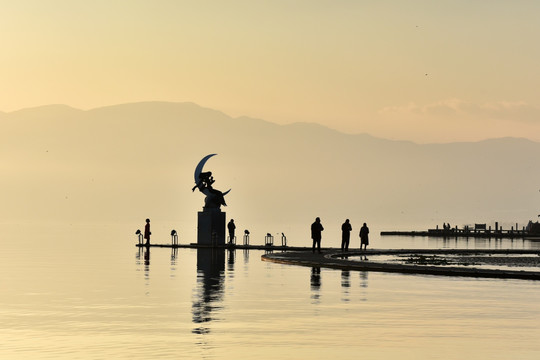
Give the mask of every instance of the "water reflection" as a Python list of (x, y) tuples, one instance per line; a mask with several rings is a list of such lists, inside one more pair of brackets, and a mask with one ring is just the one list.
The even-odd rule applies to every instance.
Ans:
[(368, 276), (369, 272), (367, 271), (361, 271), (359, 272), (360, 280), (360, 286), (362, 289), (361, 293), (360, 294), (361, 296), (360, 301), (367, 301), (367, 294), (368, 280)]
[(342, 294), (342, 301), (346, 302), (350, 301), (349, 297), (350, 279), (350, 271), (348, 270), (342, 270), (341, 275), (341, 286), (343, 291)]
[(150, 294), (149, 293), (148, 289), (150, 276), (150, 247), (138, 247), (138, 249), (136, 255), (135, 254), (136, 260), (136, 264), (138, 268), (142, 265), (142, 269), (144, 276), (146, 288), (146, 295)]
[[(235, 261), (236, 251), (235, 249), (228, 249), (227, 252), (227, 264), (230, 265), (234, 265)], [(229, 268), (234, 269), (234, 266), (228, 266), (228, 271), (229, 269)]]
[(227, 270), (228, 278), (232, 280), (234, 277), (234, 267), (236, 255), (236, 250), (234, 249), (228, 249), (227, 252)]
[(150, 247), (148, 246), (144, 248), (144, 269), (145, 279), (148, 280), (149, 280), (150, 262)]
[(175, 277), (176, 271), (177, 260), (178, 252), (178, 248), (171, 248), (171, 254), (170, 258), (171, 268), (171, 273), (170, 277), (173, 278)]
[(216, 318), (215, 311), (221, 309), (221, 305), (223, 300), (224, 290), (225, 249), (197, 249), (197, 294), (192, 306), (193, 323), (196, 325), (192, 332), (198, 334), (207, 334), (210, 330), (207, 324)]
[[(494, 237), (481, 237), (477, 238), (471, 237), (427, 237), (428, 248), (446, 248), (477, 249), (535, 249), (539, 247), (538, 244), (525, 239), (519, 238), (510, 239), (497, 237), (493, 236)], [(410, 245), (403, 246), (401, 243), (401, 247), (410, 247)], [(401, 238), (399, 242), (403, 243), (403, 238)], [(414, 241), (416, 239), (412, 238), (410, 239)]]
[(367, 271), (361, 271), (359, 272), (360, 278), (360, 286), (363, 288), (367, 288), (368, 284), (368, 276), (369, 272)]
[(321, 276), (321, 271), (320, 267), (312, 267), (311, 272), (310, 282), (312, 291), (311, 298), (314, 301), (312, 302), (317, 304), (320, 303), (320, 298)]

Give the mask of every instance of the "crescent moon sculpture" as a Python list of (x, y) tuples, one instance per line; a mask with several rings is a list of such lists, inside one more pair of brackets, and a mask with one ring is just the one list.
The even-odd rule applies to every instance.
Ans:
[(201, 174), (205, 164), (209, 159), (218, 154), (211, 154), (206, 156), (200, 161), (195, 169), (194, 177), (195, 183), (198, 183), (199, 182), (200, 174)]
[(194, 175), (195, 185), (192, 190), (193, 192), (197, 187), (200, 192), (206, 195), (204, 209), (219, 209), (221, 205), (227, 206), (223, 197), (230, 192), (230, 189), (224, 193), (218, 190), (213, 188), (212, 185), (215, 181), (213, 177), (211, 172), (203, 172), (204, 165), (209, 159), (218, 154), (210, 154), (202, 158), (198, 164), (195, 169)]

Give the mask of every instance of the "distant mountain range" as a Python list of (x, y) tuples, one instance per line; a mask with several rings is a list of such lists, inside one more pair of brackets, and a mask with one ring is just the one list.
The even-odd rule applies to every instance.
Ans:
[(449, 222), (454, 225), (498, 221), (504, 224), (524, 223), (538, 214), (540, 209), (540, 143), (514, 138), (491, 139), (482, 142), (420, 145), (410, 142), (379, 139), (366, 134), (345, 134), (319, 125), (304, 123), (278, 125), (267, 121), (245, 117), (232, 118), (221, 112), (201, 107), (192, 103), (145, 102), (110, 106), (84, 111), (61, 105), (52, 105), (0, 114), (2, 129), (0, 136), (2, 219), (18, 221), (119, 222), (139, 222), (150, 216), (159, 223), (183, 228), (192, 236), (196, 228), (196, 212), (202, 208), (203, 199), (200, 193), (192, 193), (194, 168), (203, 156), (213, 153), (219, 154), (208, 162), (205, 169), (213, 171), (216, 189), (231, 189), (225, 210), (242, 227), (257, 229), (262, 233), (287, 231), (309, 237), (307, 230), (315, 217), (320, 216), (328, 229), (327, 236), (338, 237), (340, 224), (348, 217), (357, 230), (364, 221), (379, 229), (412, 229)]

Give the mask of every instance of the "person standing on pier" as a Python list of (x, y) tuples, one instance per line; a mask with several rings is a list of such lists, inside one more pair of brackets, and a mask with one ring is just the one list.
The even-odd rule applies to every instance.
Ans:
[(345, 219), (347, 220), (342, 224), (341, 230), (342, 228), (342, 237), (341, 250), (344, 251), (348, 251), (349, 244), (350, 240), (350, 232), (352, 231), (352, 227), (349, 221), (349, 219)]
[(150, 228), (150, 219), (146, 219), (146, 223), (144, 233), (144, 239), (146, 239), (146, 244), (144, 245), (150, 245), (150, 237), (151, 233)]
[(311, 226), (311, 236), (313, 240), (312, 252), (314, 253), (315, 252), (315, 248), (317, 245), (318, 252), (321, 253), (321, 241), (322, 235), (321, 233), (324, 229), (322, 225), (319, 217), (317, 217), (315, 221)]
[(233, 219), (231, 219), (227, 226), (229, 233), (229, 243), (232, 244), (234, 240), (235, 235), (235, 231), (236, 227)]
[(364, 245), (364, 250), (367, 250), (367, 245), (369, 244), (369, 240), (368, 236), (369, 232), (369, 228), (367, 227), (366, 223), (364, 223), (361, 229), (359, 234), (361, 242), (360, 245), (360, 250), (362, 250), (362, 245)]

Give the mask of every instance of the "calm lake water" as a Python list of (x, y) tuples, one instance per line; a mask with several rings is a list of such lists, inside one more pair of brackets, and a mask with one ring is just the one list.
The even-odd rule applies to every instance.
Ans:
[[(0, 359), (297, 359), (306, 358), (319, 359), (360, 357), (366, 359), (540, 359), (540, 283), (532, 281), (460, 278), (322, 269), (275, 264), (260, 261), (263, 251), (199, 251), (191, 249), (152, 248), (149, 252), (135, 248), (134, 226), (108, 226), (3, 224), (1, 269), (0, 322)], [(497, 248), (538, 249), (539, 243), (520, 240), (449, 240), (421, 238), (380, 238), (375, 235), (371, 238), (372, 248)]]

